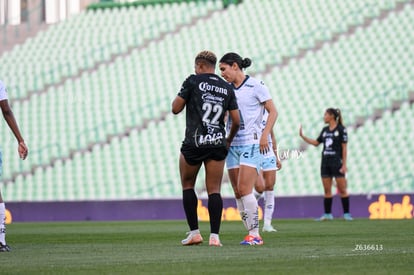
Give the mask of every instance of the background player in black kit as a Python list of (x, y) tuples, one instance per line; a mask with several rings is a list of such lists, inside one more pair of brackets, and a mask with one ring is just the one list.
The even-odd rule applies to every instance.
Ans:
[[(194, 189), (198, 172), (203, 162), (206, 174), (206, 187), (208, 194), (208, 206), (211, 232), (209, 242), (210, 246), (222, 246), (218, 236), (221, 222), (223, 203), (220, 192), (225, 160), (229, 146), (238, 130), (240, 122), (239, 112), (236, 98), (232, 87), (214, 73), (217, 60), (215, 54), (209, 51), (202, 51), (195, 57), (195, 75), (190, 75), (183, 83), (180, 91), (172, 103), (172, 112), (178, 115), (186, 106), (186, 123), (185, 138), (182, 144), (179, 165), (183, 194), (183, 205), (190, 231), (186, 239), (182, 240), (183, 245), (200, 244), (203, 240), (199, 230), (197, 210), (198, 199)], [(225, 114), (228, 110), (233, 123), (227, 138), (225, 128)]]
[(353, 219), (349, 212), (349, 196), (347, 192), (347, 183), (345, 175), (347, 171), (346, 160), (347, 162), (347, 144), (348, 138), (345, 126), (343, 125), (341, 113), (339, 109), (332, 108), (328, 108), (324, 115), (324, 122), (328, 124), (328, 126), (324, 127), (316, 140), (311, 139), (303, 135), (302, 128), (300, 125), (299, 134), (303, 139), (306, 142), (317, 147), (321, 143), (323, 143), (321, 171), (322, 182), (324, 189), (324, 209), (325, 213), (317, 220), (320, 221), (334, 219), (331, 212), (332, 204), (332, 186), (333, 178), (335, 178), (338, 190), (341, 198), (344, 214), (344, 219), (350, 221)]

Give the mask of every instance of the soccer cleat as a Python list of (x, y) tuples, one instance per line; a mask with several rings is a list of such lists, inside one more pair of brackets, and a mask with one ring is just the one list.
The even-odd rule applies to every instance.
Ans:
[(332, 214), (325, 214), (327, 213), (323, 214), (320, 218), (315, 219), (315, 221), (322, 221), (333, 220), (333, 218)]
[(187, 238), (186, 238), (181, 241), (182, 245), (197, 245), (202, 243), (203, 241), (203, 239), (200, 233), (193, 233), (189, 232), (186, 234), (188, 234)]
[(350, 213), (344, 213), (344, 215), (343, 216), (346, 221), (352, 221), (353, 219)]
[(263, 245), (263, 241), (261, 237), (260, 236), (256, 237), (249, 235), (247, 235), (241, 243), (240, 241), (240, 245)]
[(6, 245), (8, 244), (4, 245), (1, 243), (0, 244), (0, 252), (10, 252), (11, 250), (10, 246)]
[(262, 231), (265, 232), (277, 232), (277, 230), (271, 225), (264, 225)]
[(214, 246), (221, 247), (222, 245), (218, 237), (212, 236), (210, 236), (209, 242), (209, 246)]

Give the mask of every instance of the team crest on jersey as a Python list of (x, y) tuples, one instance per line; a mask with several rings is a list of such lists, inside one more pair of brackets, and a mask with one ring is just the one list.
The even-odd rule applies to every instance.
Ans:
[(339, 133), (337, 129), (334, 133), (334, 136), (339, 136)]

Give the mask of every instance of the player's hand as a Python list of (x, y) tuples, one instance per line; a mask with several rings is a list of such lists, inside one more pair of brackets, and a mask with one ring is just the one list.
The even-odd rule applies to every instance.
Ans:
[(267, 138), (267, 136), (263, 135), (261, 135), (260, 142), (260, 153), (265, 154), (270, 151), (269, 144)]
[(18, 153), (20, 157), (22, 160), (26, 159), (26, 158), (28, 154), (28, 149), (24, 141), (20, 141), (22, 142), (19, 142), (18, 147)]
[(226, 141), (226, 148), (228, 151), (231, 145), (232, 140), (230, 140), (227, 136)]
[(277, 163), (276, 161), (277, 170), (280, 170), (282, 168), (282, 164), (278, 157), (277, 158)]
[(302, 137), (303, 137), (303, 133), (302, 126), (300, 123), (299, 130), (299, 136)]
[(347, 169), (346, 165), (342, 165), (340, 169), (339, 170), (340, 173), (345, 174), (346, 174), (347, 170)]

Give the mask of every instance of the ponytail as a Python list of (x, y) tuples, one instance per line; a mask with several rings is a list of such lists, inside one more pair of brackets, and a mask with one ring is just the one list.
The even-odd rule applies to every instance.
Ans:
[(220, 61), (218, 62), (227, 64), (231, 66), (235, 63), (236, 63), (241, 70), (242, 70), (250, 66), (252, 62), (250, 58), (242, 58), (239, 54), (231, 52), (226, 54), (220, 59)]
[(337, 115), (337, 121), (339, 125), (344, 126), (343, 121), (342, 115), (340, 109), (338, 108), (336, 109)]

